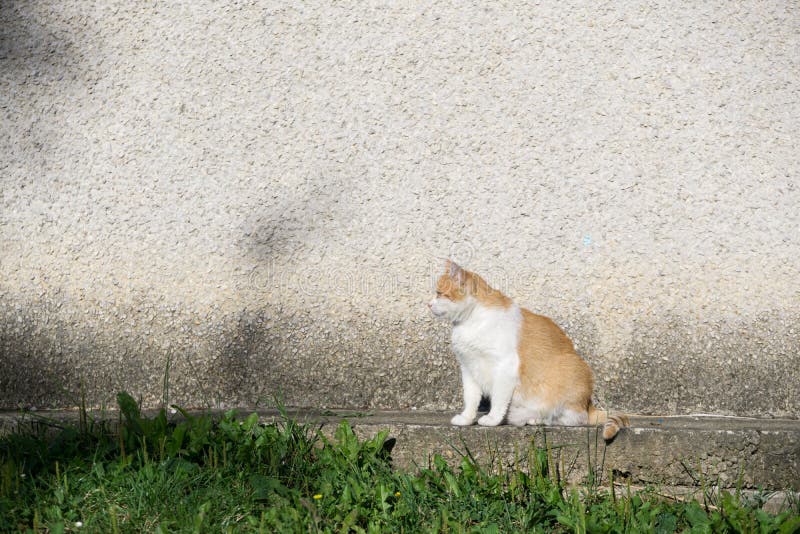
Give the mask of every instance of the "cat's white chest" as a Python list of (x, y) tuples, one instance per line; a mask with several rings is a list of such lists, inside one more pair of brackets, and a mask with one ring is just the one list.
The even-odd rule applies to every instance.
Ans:
[(515, 306), (507, 309), (486, 308), (478, 306), (467, 320), (455, 326), (452, 333), (452, 347), (461, 365), (481, 387), (483, 392), (488, 393), (499, 374), (506, 378), (518, 377), (519, 358), (517, 350), (521, 320), (519, 308)]

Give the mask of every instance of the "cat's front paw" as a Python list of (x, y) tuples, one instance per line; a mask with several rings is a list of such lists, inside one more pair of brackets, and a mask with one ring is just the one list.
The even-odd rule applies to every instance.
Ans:
[(482, 426), (495, 426), (499, 425), (502, 421), (502, 417), (496, 417), (491, 414), (487, 414), (478, 419), (478, 424)]
[(473, 424), (474, 418), (468, 418), (462, 414), (458, 414), (451, 419), (451, 425), (462, 426), (468, 426)]

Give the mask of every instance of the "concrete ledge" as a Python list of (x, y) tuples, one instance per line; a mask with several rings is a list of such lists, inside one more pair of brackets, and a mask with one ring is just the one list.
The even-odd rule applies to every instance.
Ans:
[[(712, 485), (758, 489), (798, 489), (800, 485), (800, 421), (700, 416), (672, 417), (633, 417), (629, 428), (620, 433), (611, 444), (605, 445), (596, 427), (477, 427), (457, 428), (448, 424), (451, 414), (431, 413), (382, 412), (363, 415), (350, 413), (347, 417), (359, 435), (366, 436), (385, 428), (398, 440), (392, 455), (397, 467), (406, 468), (426, 464), (430, 455), (437, 453), (451, 459), (467, 449), (481, 462), (512, 461), (525, 452), (530, 444), (540, 447), (550, 447), (560, 464), (567, 470), (562, 474), (574, 482), (584, 478), (591, 468), (603, 467), (604, 477), (613, 469), (616, 479), (629, 481), (633, 484), (655, 484), (674, 487)], [(305, 413), (298, 418), (329, 424), (336, 422), (337, 416)]]
[[(564, 479), (577, 482), (585, 478), (591, 469), (601, 473), (606, 483), (612, 470), (616, 481), (638, 485), (656, 485), (670, 487), (712, 487), (775, 490), (800, 490), (800, 421), (706, 416), (652, 417), (635, 416), (631, 418), (631, 427), (623, 430), (611, 444), (605, 445), (596, 428), (592, 427), (454, 427), (449, 424), (450, 413), (327, 411), (292, 409), (288, 414), (299, 421), (319, 425), (326, 434), (331, 435), (340, 421), (346, 418), (359, 436), (365, 438), (385, 429), (397, 440), (392, 454), (396, 467), (407, 469), (427, 465), (429, 458), (435, 454), (454, 460), (468, 449), (479, 462), (489, 465), (507, 464), (522, 457), (531, 445), (550, 448)], [(43, 421), (77, 421), (77, 411), (49, 411), (30, 414), (0, 412), (0, 434)], [(274, 421), (281, 415), (275, 410), (258, 410), (264, 421)], [(116, 412), (94, 415), (116, 421)], [(242, 414), (253, 410), (241, 409)]]

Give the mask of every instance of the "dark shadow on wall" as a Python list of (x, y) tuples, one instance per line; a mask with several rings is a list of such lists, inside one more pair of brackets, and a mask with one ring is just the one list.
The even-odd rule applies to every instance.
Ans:
[[(192, 332), (197, 318), (186, 316), (168, 328), (185, 332), (186, 342), (167, 349), (138, 334), (125, 338), (123, 325), (118, 324), (101, 336), (80, 324), (81, 317), (60, 320), (57, 303), (41, 301), (19, 305), (0, 301), (0, 409), (78, 407), (84, 383), (89, 405), (113, 407), (116, 391), (125, 390), (154, 408), (161, 401), (166, 359), (170, 358), (171, 401), (189, 408), (271, 404), (277, 394), (290, 406), (360, 409), (459, 409), (461, 400), (460, 376), (445, 337), (421, 339), (407, 337), (419, 326), (411, 320), (372, 330), (353, 318), (323, 321), (313, 313), (264, 309), (234, 313)], [(744, 324), (703, 325), (703, 330), (675, 315), (657, 324), (639, 324), (617, 370), (619, 378), (598, 391), (605, 407), (635, 413), (662, 415), (699, 412), (759, 417), (797, 417), (800, 409), (800, 333), (794, 328), (800, 317), (788, 318), (775, 312)], [(575, 319), (563, 324), (568, 333), (579, 340), (579, 349), (602, 378), (602, 365), (590, 355), (595, 334), (588, 319)]]
[[(70, 357), (63, 352), (58, 335), (50, 335), (42, 332), (42, 320), (54, 310), (42, 303), (37, 313), (18, 305), (13, 308), (6, 302), (0, 310), (0, 391), (0, 410), (48, 408), (79, 405), (80, 379), (75, 369), (69, 369), (61, 364), (61, 359)], [(61, 334), (64, 330), (64, 325), (59, 325), (53, 330)]]
[[(131, 323), (115, 321), (99, 331), (84, 323), (84, 313), (96, 314), (97, 310), (77, 309), (75, 314), (64, 316), (61, 304), (48, 298), (24, 303), (0, 301), (0, 409), (59, 409), (79, 407), (84, 388), (87, 406), (115, 408), (115, 393), (125, 390), (151, 408), (158, 407), (164, 396), (164, 377), (169, 359), (169, 402), (188, 408), (248, 406), (273, 403), (276, 395), (292, 406), (362, 409), (395, 408), (432, 405), (441, 407), (452, 406), (459, 397), (457, 365), (450, 354), (431, 354), (425, 344), (410, 346), (399, 357), (394, 340), (414, 327), (410, 324), (391, 325), (391, 329), (364, 332), (353, 318), (324, 324), (313, 313), (262, 309), (221, 316), (212, 323), (203, 323), (201, 317), (183, 316), (173, 322), (165, 321), (165, 329), (154, 337), (130, 328)], [(431, 367), (427, 362), (438, 357), (440, 364)], [(426, 364), (418, 365), (418, 358), (426, 358)]]
[(218, 395), (229, 403), (245, 405), (255, 402), (270, 404), (279, 399), (291, 406), (365, 407), (369, 404), (371, 388), (367, 386), (368, 379), (344, 343), (336, 340), (335, 336), (316, 330), (312, 316), (302, 313), (287, 313), (262, 310), (255, 312), (242, 312), (235, 321), (229, 324), (215, 350), (217, 366), (214, 370), (221, 380), (208, 382), (218, 384)]
[(79, 397), (78, 390), (69, 388), (69, 384), (75, 383), (78, 378), (58, 364), (55, 370), (52, 355), (58, 352), (53, 350), (51, 340), (34, 336), (30, 329), (17, 327), (11, 320), (12, 324), (3, 325), (0, 330), (0, 405), (0, 410), (7, 410), (47, 408), (78, 405)]
[(140, 393), (131, 389), (132, 384), (142, 384), (142, 375), (148, 367), (120, 350), (98, 343), (95, 337), (85, 330), (55, 319), (58, 307), (51, 303), (40, 302), (24, 307), (17, 304), (13, 310), (7, 307), (0, 317), (0, 409), (42, 409), (78, 407), (84, 393), (87, 405), (113, 407), (116, 392), (125, 389), (134, 394)]
[(395, 339), (413, 326), (409, 324), (396, 324), (387, 329), (365, 332), (355, 319), (344, 319), (338, 324), (320, 322), (312, 312), (278, 312), (261, 310), (242, 313), (222, 335), (215, 351), (217, 366), (209, 371), (217, 374), (220, 379), (206, 378), (205, 382), (219, 384), (218, 396), (234, 404), (251, 404), (254, 398), (269, 405), (277, 395), (288, 405), (295, 406), (358, 409), (401, 409), (413, 406), (435, 405), (441, 408), (456, 405), (460, 396), (457, 365), (444, 346), (442, 354), (432, 354), (424, 344), (407, 346), (402, 356), (398, 356)]
[(707, 413), (759, 417), (797, 417), (800, 412), (800, 329), (795, 328), (800, 318), (774, 312), (764, 314), (755, 320), (734, 325), (728, 324), (697, 325), (673, 314), (657, 325), (639, 324), (621, 362), (620, 378), (608, 392), (609, 399), (633, 413), (661, 414)]
[[(149, 408), (157, 406), (164, 394), (164, 378), (169, 354), (143, 337), (129, 337), (123, 334), (124, 325), (118, 324), (115, 332), (96, 332), (82, 324), (80, 314), (75, 322), (59, 318), (61, 304), (49, 299), (24, 303), (0, 302), (0, 410), (69, 409), (83, 405), (99, 408), (116, 408), (116, 392), (127, 391)], [(191, 377), (192, 359), (180, 354), (172, 364), (173, 379), (184, 400), (194, 384), (187, 385), (185, 377)]]

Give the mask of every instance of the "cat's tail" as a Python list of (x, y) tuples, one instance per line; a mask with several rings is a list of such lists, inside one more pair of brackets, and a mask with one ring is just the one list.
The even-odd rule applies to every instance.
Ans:
[(619, 414), (609, 415), (607, 411), (596, 408), (593, 403), (590, 403), (588, 410), (589, 424), (603, 424), (603, 437), (605, 441), (612, 441), (621, 429), (630, 426), (629, 418), (623, 414)]

